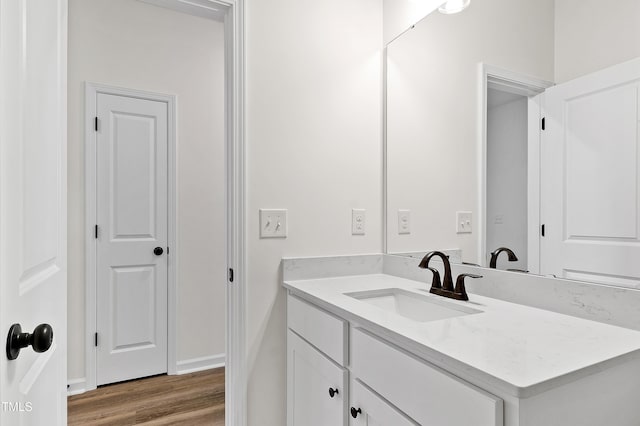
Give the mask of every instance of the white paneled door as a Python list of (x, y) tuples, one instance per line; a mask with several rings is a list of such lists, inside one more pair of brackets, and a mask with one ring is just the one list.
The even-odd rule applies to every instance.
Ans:
[(166, 102), (102, 93), (98, 93), (96, 109), (98, 118), (96, 125), (97, 179), (97, 294), (97, 340), (96, 378), (99, 385), (167, 372), (167, 238), (167, 172), (168, 108)]
[(584, 280), (629, 287), (640, 287), (640, 103), (640, 59), (609, 68), (548, 89), (545, 94), (544, 113), (546, 120), (541, 142), (541, 221), (545, 226), (545, 235), (541, 240), (541, 272), (566, 278)]
[[(0, 424), (10, 426), (66, 425), (66, 353), (67, 349), (66, 288), (67, 273), (66, 242), (66, 91), (67, 0), (0, 0), (0, 336), (11, 343), (0, 357)], [(13, 338), (9, 338), (10, 329), (14, 331)]]

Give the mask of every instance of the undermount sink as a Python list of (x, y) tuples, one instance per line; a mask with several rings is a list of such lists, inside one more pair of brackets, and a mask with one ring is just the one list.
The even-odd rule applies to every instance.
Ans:
[(433, 321), (472, 314), (481, 313), (482, 311), (452, 303), (429, 296), (415, 293), (397, 288), (382, 289), (349, 293), (344, 294), (348, 296), (385, 310), (415, 321), (422, 322)]

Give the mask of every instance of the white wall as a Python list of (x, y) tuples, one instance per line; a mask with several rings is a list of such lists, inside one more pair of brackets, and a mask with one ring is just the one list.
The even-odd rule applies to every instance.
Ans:
[(383, 0), (383, 37), (385, 45), (390, 42), (444, 3), (444, 0)]
[[(457, 248), (462, 249), (463, 260), (478, 263), (478, 234), (456, 234), (455, 211), (473, 211), (474, 229), (478, 228), (479, 176), (478, 168), (479, 160), (479, 63), (484, 63), (547, 80), (553, 80), (554, 1), (474, 0), (464, 12), (454, 15), (445, 15), (435, 12), (388, 46), (388, 252), (406, 252)], [(398, 235), (397, 209), (411, 209), (411, 235)]]
[[(487, 110), (487, 229), (486, 244), (488, 260), (491, 252), (499, 247), (508, 247), (514, 251), (519, 260), (515, 262), (508, 262), (506, 253), (501, 254), (497, 265), (499, 269), (518, 269), (527, 270), (527, 254), (528, 182), (527, 173), (528, 129), (527, 98), (521, 97), (520, 99), (496, 106)], [(495, 94), (495, 90), (489, 90), (489, 103)]]
[(69, 176), (68, 208), (69, 214), (69, 317), (69, 379), (84, 378), (84, 352), (85, 336), (90, 333), (85, 328), (85, 277), (84, 234), (86, 229), (84, 215), (84, 82), (89, 81), (124, 87), (178, 95), (178, 101), (178, 253), (180, 260), (177, 285), (178, 289), (177, 359), (181, 361), (225, 353), (225, 283), (226, 279), (224, 173), (224, 95), (223, 28), (221, 23), (171, 11), (132, 0), (69, 0), (68, 126)]
[(555, 0), (555, 30), (556, 34), (555, 53), (555, 74), (557, 84), (640, 56), (640, 0), (619, 0), (613, 1), (591, 0)]
[[(281, 286), (280, 258), (284, 256), (308, 256), (380, 252), (382, 232), (381, 219), (382, 194), (381, 93), (382, 0), (295, 0), (247, 0), (247, 121), (248, 167), (248, 280), (247, 297), (249, 368), (248, 418), (250, 426), (281, 426), (285, 424), (286, 343), (285, 336), (285, 293)], [(288, 208), (288, 239), (259, 239), (258, 208)], [(351, 236), (351, 208), (366, 208), (366, 236)]]

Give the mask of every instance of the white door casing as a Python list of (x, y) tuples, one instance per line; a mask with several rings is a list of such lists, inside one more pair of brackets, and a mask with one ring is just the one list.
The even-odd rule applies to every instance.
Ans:
[(164, 102), (112, 94), (98, 93), (96, 103), (98, 121), (96, 134), (97, 168), (96, 192), (97, 196), (96, 311), (97, 317), (97, 385), (115, 382), (167, 372), (167, 266), (168, 216), (167, 191), (168, 105)]
[(544, 97), (544, 92), (529, 98), (527, 110), (528, 116), (527, 188), (527, 253), (528, 257), (527, 262), (527, 268), (531, 273), (540, 274), (540, 241), (541, 237), (540, 230), (540, 205), (541, 201), (540, 194), (541, 186), (540, 179), (540, 156), (541, 122), (541, 107)]
[(541, 239), (541, 272), (564, 278), (590, 281), (625, 287), (640, 287), (640, 130), (640, 58), (555, 86), (545, 93), (544, 114), (546, 118), (546, 130), (542, 132), (541, 162), (542, 188), (541, 222), (545, 225), (545, 237)]
[[(218, 7), (224, 16), (225, 34), (225, 128), (227, 194), (226, 195), (227, 215), (227, 262), (230, 269), (234, 271), (233, 280), (229, 279), (227, 289), (227, 300), (225, 380), (225, 423), (230, 426), (245, 426), (247, 422), (247, 358), (246, 335), (247, 322), (246, 311), (246, 227), (245, 112), (245, 0), (193, 0), (191, 5), (204, 4), (207, 8), (211, 6)], [(91, 339), (87, 338), (86, 357), (87, 370), (86, 385), (87, 390), (95, 388), (95, 373), (91, 376), (91, 365), (96, 365)], [(181, 10), (183, 0), (162, 0), (164, 7)], [(170, 343), (169, 350), (169, 362), (171, 368), (172, 348)], [(92, 208), (87, 201), (87, 217)], [(87, 282), (94, 280), (87, 271)], [(91, 256), (87, 256), (87, 265), (92, 262)], [(87, 293), (87, 300), (96, 295)], [(91, 183), (87, 175), (87, 186)], [(87, 226), (87, 235), (91, 232)], [(170, 316), (172, 308), (170, 304), (169, 309)], [(175, 362), (175, 350), (172, 355)], [(172, 290), (171, 284), (169, 288), (170, 294)], [(91, 135), (86, 135), (87, 141)], [(169, 331), (171, 342), (171, 327)]]
[(17, 359), (9, 361), (4, 353), (0, 358), (0, 425), (66, 425), (66, 353), (67, 349), (66, 288), (67, 271), (66, 216), (66, 96), (67, 0), (0, 0), (0, 332), (5, 340), (10, 326), (15, 323), (20, 323), (24, 332), (32, 332), (38, 324), (47, 323), (53, 327), (53, 343), (46, 353), (36, 353), (29, 347), (22, 349)]

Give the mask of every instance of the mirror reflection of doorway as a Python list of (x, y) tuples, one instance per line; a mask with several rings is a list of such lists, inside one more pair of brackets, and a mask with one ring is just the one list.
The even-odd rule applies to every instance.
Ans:
[(519, 259), (514, 262), (509, 262), (506, 256), (499, 256), (497, 269), (514, 269), (527, 270), (527, 236), (528, 228), (527, 183), (528, 167), (527, 147), (528, 139), (528, 100), (525, 96), (489, 87), (487, 97), (487, 146), (486, 241), (487, 265), (492, 251), (500, 247), (509, 247)]
[(481, 205), (482, 221), (480, 241), (481, 262), (485, 266), (492, 266), (491, 253), (502, 247), (509, 248), (518, 259), (514, 259), (510, 252), (497, 256), (495, 268), (505, 270), (525, 271), (537, 273), (539, 268), (540, 221), (540, 170), (541, 104), (546, 88), (551, 87), (553, 83), (510, 71), (483, 64), (482, 75), (485, 90), (481, 105), (483, 120), (482, 124)]

